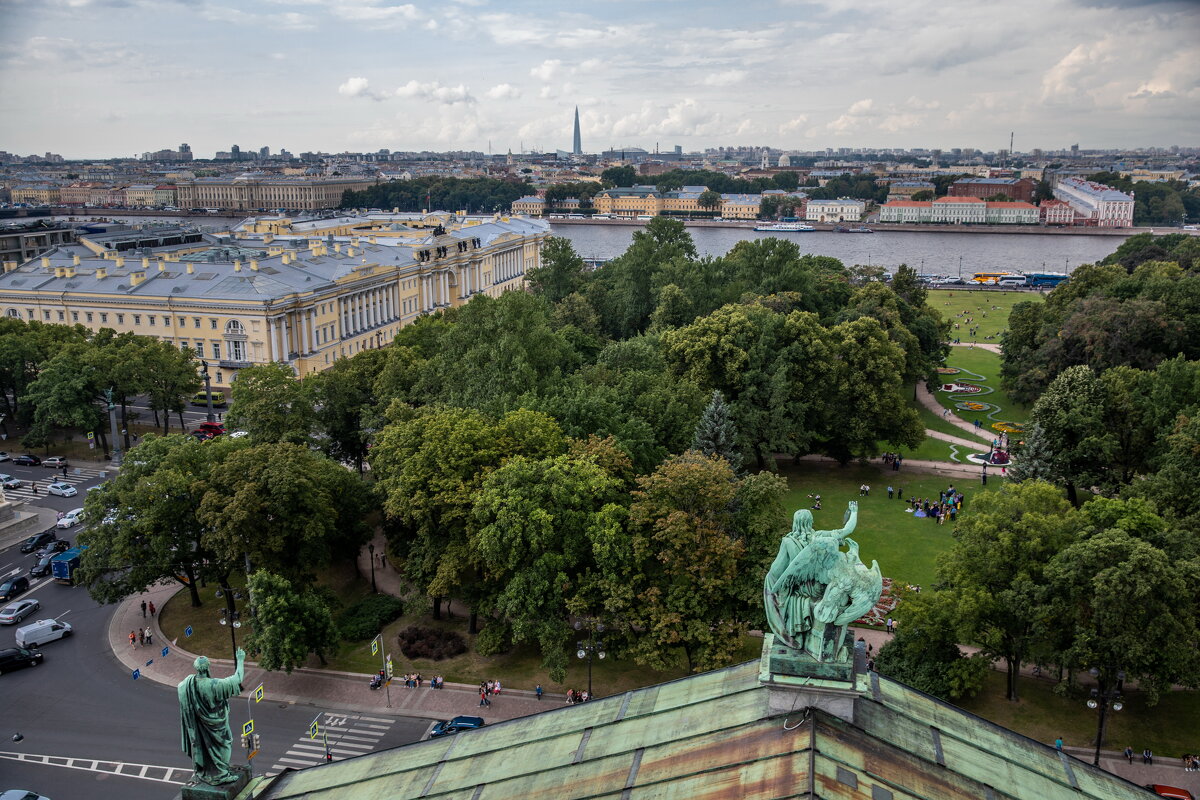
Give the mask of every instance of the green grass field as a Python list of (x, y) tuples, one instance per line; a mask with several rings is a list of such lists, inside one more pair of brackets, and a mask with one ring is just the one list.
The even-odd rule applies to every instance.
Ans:
[[(956, 400), (951, 400), (948, 392), (935, 391), (934, 395), (942, 405), (949, 408), (961, 419), (969, 423), (979, 419), (982, 426), (989, 431), (994, 420), (1003, 420), (1021, 423), (1028, 421), (1029, 408), (1015, 403), (1000, 386), (1000, 355), (980, 348), (954, 347), (947, 361), (947, 367), (958, 367), (983, 376), (982, 384), (993, 389), (992, 393), (958, 398), (966, 402), (977, 400), (983, 403), (992, 403), (1000, 406), (1002, 410), (991, 419), (987, 418), (989, 411), (977, 412), (955, 409)], [(952, 382), (961, 377), (967, 381), (978, 382), (972, 375), (944, 375), (945, 382)], [(962, 435), (967, 436), (965, 430)]]
[[(968, 327), (979, 327), (974, 341), (999, 343), (999, 334), (1006, 329), (1009, 315), (1014, 305), (1026, 301), (1042, 302), (1042, 295), (1027, 291), (1013, 292), (1003, 291), (938, 289), (927, 291), (927, 304), (941, 312), (943, 316), (952, 323), (951, 338), (959, 338), (964, 342), (973, 341), (968, 335)], [(974, 321), (968, 325), (965, 321), (965, 317), (971, 317)], [(952, 328), (955, 323), (960, 326), (956, 329)]]

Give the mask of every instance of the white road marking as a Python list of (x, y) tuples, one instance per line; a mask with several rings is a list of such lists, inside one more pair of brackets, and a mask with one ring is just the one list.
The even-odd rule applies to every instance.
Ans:
[[(87, 771), (106, 773), (131, 778), (178, 785), (183, 785), (187, 780), (172, 780), (173, 774), (178, 771), (190, 776), (190, 771), (185, 768), (180, 768), (155, 765), (143, 765), (110, 761), (99, 761), (92, 759), (65, 757), (0, 751), (0, 759)], [(146, 773), (151, 770), (163, 770), (163, 777), (156, 777)], [(138, 774), (132, 774), (125, 769), (139, 770)]]

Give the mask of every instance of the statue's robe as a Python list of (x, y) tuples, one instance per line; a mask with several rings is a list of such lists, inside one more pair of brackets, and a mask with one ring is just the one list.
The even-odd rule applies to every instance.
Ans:
[(192, 758), (197, 779), (210, 784), (228, 783), (238, 776), (229, 769), (232, 756), (232, 737), (229, 726), (228, 700), (242, 691), (242, 675), (240, 671), (232, 675), (221, 679), (198, 675), (188, 675), (177, 688), (180, 707), (183, 750)]

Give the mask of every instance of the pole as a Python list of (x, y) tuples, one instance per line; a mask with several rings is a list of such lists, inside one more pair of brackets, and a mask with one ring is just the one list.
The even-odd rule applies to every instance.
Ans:
[(374, 547), (373, 543), (368, 543), (368, 548), (371, 564), (371, 576), (373, 593), (378, 594), (375, 572), (374, 551)]
[(203, 377), (205, 384), (205, 388), (207, 404), (207, 413), (206, 420), (211, 423), (215, 421), (215, 416), (213, 410), (210, 376), (207, 361), (202, 360), (203, 372)]
[(591, 647), (591, 643), (589, 643), (588, 658), (588, 698), (591, 699), (592, 695), (592, 668), (593, 652)]
[(1100, 753), (1104, 730), (1106, 714), (1109, 702), (1107, 696), (1102, 694), (1100, 701), (1100, 711), (1095, 751), (1093, 764), (1098, 767), (1100, 763)]
[(120, 442), (118, 436), (115, 410), (116, 408), (113, 402), (113, 390), (110, 388), (106, 393), (112, 441), (111, 453), (113, 466), (118, 467), (121, 465), (123, 457), (120, 447)]

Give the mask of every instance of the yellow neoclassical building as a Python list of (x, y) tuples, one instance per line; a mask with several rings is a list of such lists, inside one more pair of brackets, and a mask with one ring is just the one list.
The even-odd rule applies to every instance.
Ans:
[(231, 177), (198, 178), (181, 180), (176, 183), (176, 203), (183, 208), (213, 208), (249, 212), (267, 209), (317, 210), (339, 207), (345, 191), (361, 191), (377, 183), (377, 179), (338, 176), (322, 177), (240, 175)]
[(251, 219), (223, 235), (202, 234), (192, 229), (163, 226), (90, 234), (25, 263), (5, 262), (0, 281), (0, 313), (9, 317), (152, 336), (208, 359), (217, 386), (227, 386), (241, 368), (268, 362), (287, 362), (299, 376), (326, 369), (335, 359), (387, 344), (400, 328), (424, 314), (463, 304), (477, 294), (495, 295), (524, 287), (524, 274), (540, 264), (540, 249), (550, 230), (545, 222), (518, 218), (472, 218), (450, 214), (380, 215), (323, 220)]

